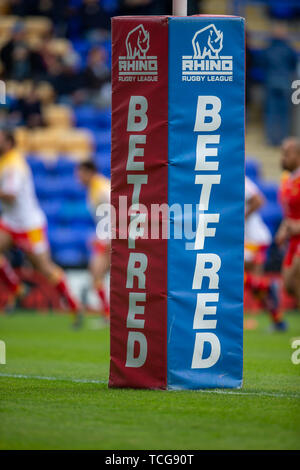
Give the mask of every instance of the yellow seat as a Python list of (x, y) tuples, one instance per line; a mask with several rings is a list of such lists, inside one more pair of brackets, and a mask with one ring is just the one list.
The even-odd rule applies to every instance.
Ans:
[(43, 108), (43, 114), (44, 120), (47, 125), (51, 127), (61, 127), (68, 128), (72, 126), (73, 116), (72, 110), (68, 106), (51, 104)]
[(25, 28), (25, 32), (27, 36), (34, 36), (43, 37), (47, 36), (51, 32), (52, 26), (52, 21), (45, 17), (34, 16), (32, 17), (29, 16), (25, 18), (24, 22)]
[(6, 16), (2, 16), (0, 19), (0, 37), (8, 37), (11, 35), (13, 28), (15, 25), (20, 19), (18, 16), (8, 15)]
[(38, 97), (42, 104), (46, 106), (53, 103), (55, 100), (55, 92), (53, 87), (49, 82), (43, 81), (38, 84), (36, 88), (36, 92)]
[(33, 81), (29, 79), (30, 80), (25, 80), (21, 82), (18, 82), (18, 93), (19, 97), (28, 97), (32, 92), (34, 85)]
[(60, 141), (60, 137), (56, 129), (48, 128), (42, 129), (44, 128), (38, 128), (30, 131), (28, 144), (29, 148), (28, 151), (39, 154), (45, 158), (56, 158), (59, 152)]
[(23, 98), (27, 96), (32, 92), (33, 87), (33, 83), (31, 80), (27, 80), (20, 82), (21, 81), (9, 80), (6, 83), (6, 88), (7, 94), (8, 94), (17, 99), (19, 99)]
[(23, 153), (33, 153), (37, 154), (42, 158), (46, 160), (52, 160), (58, 158), (58, 156), (62, 154), (73, 161), (79, 162), (85, 160), (90, 157), (92, 151), (93, 143), (91, 135), (88, 131), (75, 129), (65, 129), (52, 127), (50, 128), (38, 128), (33, 130), (29, 130), (24, 127), (18, 127), (15, 131), (15, 135), (17, 146)]
[(70, 155), (72, 158), (76, 160), (80, 160), (85, 159), (89, 157), (92, 151), (93, 147), (93, 142), (91, 134), (85, 130), (72, 129), (66, 130), (63, 134), (63, 140), (61, 143), (61, 153)]
[(52, 38), (47, 44), (48, 51), (57, 56), (58, 56), (62, 57), (68, 55), (72, 50), (72, 45), (70, 41), (66, 39), (62, 38)]

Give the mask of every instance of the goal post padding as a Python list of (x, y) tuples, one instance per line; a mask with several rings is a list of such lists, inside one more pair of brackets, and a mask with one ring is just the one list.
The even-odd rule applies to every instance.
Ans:
[(240, 388), (242, 381), (243, 353), (244, 184), (245, 44), (244, 21), (241, 17), (209, 16), (190, 17), (142, 16), (112, 18), (112, 118), (111, 201), (116, 213), (113, 218), (110, 301), (111, 305), (111, 350), (109, 386), (158, 389)]

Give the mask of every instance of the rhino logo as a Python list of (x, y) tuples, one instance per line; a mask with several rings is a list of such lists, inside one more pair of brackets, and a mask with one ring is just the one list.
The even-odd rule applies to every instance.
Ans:
[(211, 24), (196, 32), (192, 40), (192, 43), (194, 51), (194, 59), (203, 59), (207, 57), (210, 59), (219, 59), (219, 53), (223, 47), (223, 32), (217, 30), (214, 24)]
[(142, 24), (140, 24), (131, 31), (129, 33), (127, 36), (126, 41), (127, 59), (133, 59), (137, 58), (142, 59), (146, 59), (146, 54), (149, 48), (149, 32), (147, 32)]

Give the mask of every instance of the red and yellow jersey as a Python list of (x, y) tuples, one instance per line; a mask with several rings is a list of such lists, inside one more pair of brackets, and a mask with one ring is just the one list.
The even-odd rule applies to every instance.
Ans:
[(13, 149), (0, 156), (0, 191), (6, 194), (14, 196), (14, 200), (11, 204), (1, 201), (1, 220), (8, 226), (17, 231), (22, 232), (44, 226), (46, 222), (45, 216), (39, 206), (35, 193), (32, 175), (31, 171), (25, 159), (19, 151)]
[[(110, 200), (110, 181), (102, 175), (96, 173), (93, 177), (88, 188), (88, 201), (94, 218), (97, 223), (96, 234), (97, 232), (97, 237), (93, 242), (93, 248), (95, 252), (103, 254), (108, 248), (111, 234), (110, 221), (110, 207), (108, 207)], [(105, 204), (104, 213), (100, 210), (97, 214), (97, 209), (101, 204)]]
[(110, 182), (107, 178), (99, 174), (93, 175), (93, 177), (88, 188), (88, 199), (89, 205), (95, 217), (97, 208), (101, 204), (110, 202)]
[(300, 219), (300, 169), (297, 169), (296, 171), (290, 174), (284, 173), (282, 178), (280, 192), (280, 201), (282, 205), (285, 217), (293, 219)]

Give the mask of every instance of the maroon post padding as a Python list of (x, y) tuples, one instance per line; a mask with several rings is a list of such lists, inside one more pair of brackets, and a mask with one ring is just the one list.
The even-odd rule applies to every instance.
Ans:
[[(160, 237), (156, 239), (150, 239), (151, 204), (167, 204), (167, 188), (168, 168), (167, 163), (168, 119), (168, 29), (166, 17), (137, 17), (117, 17), (112, 19), (112, 116), (111, 201), (116, 210), (116, 224), (113, 229), (116, 237), (112, 242), (111, 277), (110, 297), (111, 309), (111, 355), (109, 387), (153, 388), (166, 388), (167, 374), (167, 240)], [(121, 195), (121, 205), (136, 203), (139, 209), (141, 224), (137, 226), (137, 230), (144, 230), (144, 236), (130, 241), (128, 237), (120, 239), (130, 228), (134, 230), (134, 217), (124, 216), (126, 209), (120, 210), (119, 204)], [(119, 224), (125, 222), (125, 228)]]

